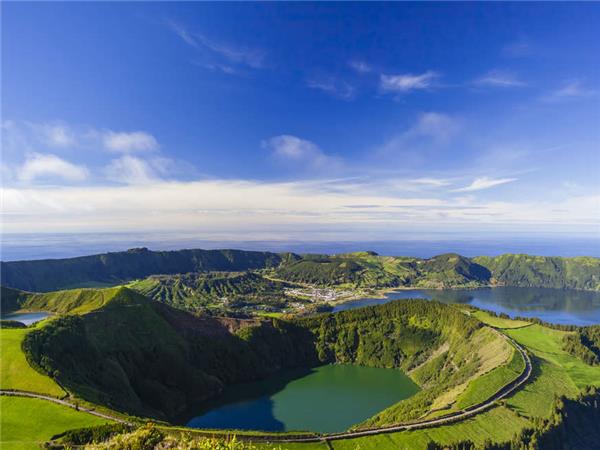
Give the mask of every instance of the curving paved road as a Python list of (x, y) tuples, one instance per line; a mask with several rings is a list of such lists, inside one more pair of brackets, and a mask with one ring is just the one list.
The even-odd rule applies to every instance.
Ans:
[[(238, 435), (238, 439), (250, 440), (258, 442), (285, 442), (289, 443), (316, 442), (355, 438), (395, 432), (420, 429), (457, 422), (472, 417), (493, 407), (497, 401), (502, 399), (513, 393), (531, 377), (532, 369), (531, 359), (525, 350), (511, 338), (503, 333), (498, 333), (513, 344), (525, 361), (525, 370), (514, 380), (502, 388), (494, 395), (483, 402), (465, 409), (439, 418), (384, 427), (351, 431), (321, 435), (266, 435), (250, 435), (246, 434)], [(0, 390), (0, 395), (16, 396), (43, 399), (106, 419), (129, 425), (136, 425), (126, 420), (90, 409), (81, 407), (67, 401), (46, 395), (23, 391), (13, 390)], [(218, 435), (205, 431), (201, 431), (194, 434), (212, 436)]]
[(273, 439), (269, 437), (271, 441), (282, 442), (313, 442), (354, 438), (401, 431), (421, 429), (439, 425), (447, 424), (463, 420), (472, 417), (493, 407), (495, 403), (513, 393), (531, 377), (532, 369), (531, 359), (525, 350), (511, 338), (502, 333), (498, 333), (511, 342), (521, 355), (525, 362), (525, 368), (521, 375), (498, 391), (497, 393), (485, 401), (477, 405), (474, 405), (462, 411), (456, 412), (440, 418), (421, 421), (378, 428), (349, 431), (318, 436), (304, 437), (292, 437), (282, 436), (282, 438)]

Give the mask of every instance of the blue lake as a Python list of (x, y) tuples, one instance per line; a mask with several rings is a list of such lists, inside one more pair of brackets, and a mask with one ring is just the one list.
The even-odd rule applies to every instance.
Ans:
[(28, 326), (32, 324), (47, 318), (50, 314), (46, 312), (33, 312), (29, 313), (12, 313), (0, 316), (2, 320), (10, 320), (17, 321), (23, 323)]
[(360, 307), (386, 303), (390, 301), (412, 298), (433, 299), (446, 303), (459, 303), (472, 305), (479, 308), (501, 313), (505, 313), (512, 317), (519, 316), (537, 318), (550, 323), (583, 326), (600, 324), (600, 293), (574, 290), (567, 290), (539, 288), (498, 287), (467, 290), (463, 289), (451, 290), (431, 290), (417, 289), (393, 291), (389, 293), (383, 298), (364, 298), (340, 304), (334, 308), (334, 312)]
[(260, 381), (235, 385), (226, 389), (223, 395), (211, 404), (205, 405), (202, 412), (187, 423), (189, 427), (200, 428), (278, 431), (307, 430), (319, 432), (333, 432), (342, 431), (369, 418), (384, 409), (418, 392), (419, 388), (408, 376), (398, 369), (373, 368), (350, 365), (327, 365), (309, 369), (284, 370)]

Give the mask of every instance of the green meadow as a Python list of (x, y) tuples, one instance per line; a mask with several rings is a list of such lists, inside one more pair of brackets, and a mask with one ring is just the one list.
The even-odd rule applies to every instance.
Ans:
[(2, 389), (14, 389), (46, 394), (53, 396), (60, 397), (65, 395), (64, 390), (55, 382), (50, 378), (41, 374), (32, 368), (27, 361), (21, 347), (22, 342), (26, 334), (31, 331), (31, 328), (20, 329), (16, 328), (4, 328), (0, 330), (0, 347), (1, 351), (0, 366), (0, 385)]
[(39, 449), (41, 444), (47, 441), (53, 436), (66, 430), (99, 425), (109, 422), (89, 414), (43, 400), (31, 398), (24, 398), (0, 396), (0, 448), (8, 450), (20, 450)]

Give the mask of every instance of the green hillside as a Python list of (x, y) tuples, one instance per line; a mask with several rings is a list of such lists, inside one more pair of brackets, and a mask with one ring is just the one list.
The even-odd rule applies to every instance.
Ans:
[(76, 289), (43, 293), (33, 293), (20, 291), (13, 289), (1, 287), (1, 307), (4, 312), (19, 310), (46, 311), (60, 314), (69, 313), (78, 314), (88, 312), (101, 307), (106, 304), (116, 295), (120, 292), (119, 287), (100, 289)]
[[(376, 367), (400, 368), (413, 371), (412, 376), (424, 389), (413, 402), (378, 418), (378, 423), (409, 419), (433, 410), (449, 409), (470, 383), (484, 373), (507, 362), (513, 353), (511, 347), (492, 330), (454, 308), (435, 302), (410, 300), (368, 308), (291, 320), (247, 320), (199, 317), (150, 300), (128, 288), (119, 288), (117, 294), (101, 308), (80, 316), (60, 317), (26, 335), (23, 346), (30, 362), (42, 372), (53, 377), (63, 386), (83, 399), (129, 413), (159, 418), (172, 418), (184, 413), (187, 408), (218, 394), (228, 384), (262, 378), (282, 368), (310, 367), (326, 363), (352, 363)], [(449, 388), (457, 388), (452, 396), (444, 395)]]
[(579, 358), (589, 365), (600, 365), (600, 325), (580, 328), (575, 332), (564, 337), (564, 349), (570, 354)]
[(584, 257), (565, 258), (561, 257), (547, 257), (513, 254), (507, 254), (495, 257), (483, 257), (467, 258), (457, 254), (445, 254), (426, 259), (403, 257), (389, 257), (379, 256), (371, 252), (360, 252), (350, 254), (331, 256), (306, 256), (300, 260), (281, 265), (276, 271), (279, 278), (291, 281), (325, 286), (346, 285), (357, 287), (373, 287), (378, 288), (393, 287), (441, 288), (486, 286), (492, 285), (600, 290), (600, 258)]
[(238, 311), (249, 305), (262, 305), (264, 310), (279, 310), (288, 304), (283, 288), (292, 286), (290, 284), (271, 280), (253, 272), (212, 272), (208, 273), (195, 273), (179, 275), (158, 275), (130, 283), (128, 287), (141, 293), (148, 297), (175, 307), (192, 311), (201, 311), (208, 308), (217, 312)]
[(66, 429), (86, 427), (105, 424), (106, 420), (81, 412), (39, 399), (0, 396), (0, 409), (2, 413), (0, 417), (0, 448), (8, 450), (37, 450), (54, 435), (64, 432)]
[(119, 252), (64, 259), (5, 262), (0, 263), (2, 285), (23, 290), (41, 292), (79, 287), (97, 287), (120, 284), (154, 275), (170, 275), (217, 271), (236, 272), (261, 269), (271, 269), (276, 277), (287, 281), (322, 286), (343, 286), (361, 288), (411, 287), (431, 288), (472, 287), (494, 285), (600, 290), (600, 259), (588, 257), (563, 258), (510, 254), (493, 257), (484, 256), (469, 258), (456, 254), (444, 254), (427, 259), (381, 256), (371, 252), (360, 252), (337, 255), (297, 255), (290, 253), (281, 254), (235, 250), (200, 250), (154, 251), (143, 248)]
[(151, 251), (145, 248), (139, 248), (126, 251), (63, 259), (4, 262), (0, 263), (2, 285), (23, 290), (43, 292), (68, 288), (113, 285), (155, 274), (170, 274), (209, 271), (240, 271), (278, 266), (283, 259), (293, 259), (293, 255), (235, 250), (190, 250), (168, 251)]
[(600, 258), (584, 257), (575, 257), (571, 258), (534, 256), (521, 254), (507, 254), (494, 257), (477, 257), (472, 260), (491, 271), (491, 283), (510, 286), (582, 289), (600, 291)]
[(488, 270), (466, 258), (456, 254), (444, 254), (425, 260), (415, 258), (397, 257), (383, 257), (370, 252), (363, 252), (334, 256), (307, 256), (300, 260), (287, 264), (283, 264), (276, 272), (278, 277), (290, 281), (325, 286), (344, 285), (377, 288), (409, 286), (433, 288), (464, 286), (475, 286), (489, 283), (490, 274)]
[[(52, 376), (70, 391), (89, 401), (136, 414), (162, 418), (175, 416), (186, 407), (219, 393), (225, 384), (261, 377), (282, 367), (317, 363), (315, 355), (299, 346), (307, 339), (295, 337), (293, 325), (276, 322), (237, 321), (225, 319), (199, 318), (151, 300), (127, 288), (119, 288), (119, 293), (101, 309), (82, 316), (67, 316), (56, 319), (26, 336), (23, 346), (30, 362), (44, 373)], [(238, 336), (245, 327), (259, 328), (246, 338)], [(274, 341), (267, 345), (264, 340)]]

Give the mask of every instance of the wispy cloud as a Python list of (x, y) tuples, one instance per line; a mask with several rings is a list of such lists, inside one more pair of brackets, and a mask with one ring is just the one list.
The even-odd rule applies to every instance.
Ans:
[[(167, 24), (172, 31), (187, 44), (197, 49), (208, 53), (213, 57), (219, 58), (231, 64), (242, 65), (254, 69), (262, 69), (265, 65), (265, 53), (261, 50), (227, 44), (211, 39), (200, 33), (189, 30), (181, 24), (173, 21), (168, 21)], [(226, 67), (221, 64), (210, 62), (207, 66), (217, 68)]]
[(338, 98), (345, 100), (350, 100), (354, 98), (356, 90), (352, 85), (342, 80), (339, 80), (332, 77), (322, 77), (318, 78), (310, 78), (306, 83), (308, 87), (319, 90)]
[(140, 130), (136, 131), (116, 131), (109, 129), (102, 129), (85, 126), (78, 126), (58, 121), (42, 123), (6, 121), (3, 126), (3, 144), (13, 147), (19, 147), (23, 150), (33, 152), (32, 149), (43, 148), (49, 148), (65, 150), (103, 150), (126, 153), (132, 152), (155, 151), (161, 147), (156, 138), (149, 132)]
[(452, 190), (455, 192), (469, 192), (483, 190), (487, 189), (508, 183), (513, 182), (517, 180), (516, 178), (492, 178), (484, 176), (475, 179), (470, 185), (460, 188)]
[(499, 87), (503, 88), (514, 87), (521, 87), (526, 86), (526, 83), (522, 81), (514, 74), (510, 72), (494, 70), (489, 72), (481, 77), (475, 80), (474, 84), (478, 86)]
[(522, 38), (509, 43), (502, 48), (502, 54), (507, 57), (513, 58), (517, 58), (529, 56), (533, 53), (533, 47), (530, 41), (526, 39)]
[(566, 82), (560, 87), (545, 97), (544, 96), (544, 101), (553, 102), (583, 98), (587, 98), (595, 96), (599, 93), (596, 90), (590, 89), (584, 86), (583, 82), (580, 80), (571, 80)]
[(290, 135), (280, 135), (265, 140), (261, 143), (264, 148), (269, 149), (276, 160), (286, 163), (300, 164), (315, 169), (333, 168), (337, 167), (340, 163), (339, 159), (325, 154), (314, 142)]
[(373, 68), (370, 65), (363, 61), (359, 60), (353, 60), (348, 62), (349, 67), (353, 69), (355, 71), (359, 73), (364, 74), (372, 72)]
[(423, 153), (423, 149), (438, 145), (445, 144), (458, 133), (461, 128), (461, 124), (459, 120), (446, 114), (435, 112), (426, 112), (419, 115), (415, 123), (410, 127), (391, 137), (378, 149), (377, 153), (382, 154), (401, 154), (405, 156), (411, 152), (420, 157)]
[(229, 65), (217, 63), (207, 62), (191, 61), (194, 65), (213, 71), (219, 71), (226, 74), (231, 75), (235, 75), (239, 72), (233, 67)]
[(5, 232), (103, 231), (184, 230), (206, 233), (229, 233), (237, 238), (242, 231), (246, 237), (268, 234), (271, 239), (285, 237), (294, 229), (305, 239), (313, 230), (328, 230), (339, 239), (340, 233), (360, 238), (371, 230), (380, 238), (388, 238), (403, 229), (446, 230), (451, 225), (480, 230), (482, 226), (501, 227), (533, 227), (537, 230), (570, 225), (592, 229), (598, 225), (597, 206), (600, 199), (597, 195), (572, 196), (563, 201), (479, 201), (473, 196), (445, 198), (431, 196), (421, 197), (379, 193), (361, 185), (339, 191), (332, 191), (312, 182), (260, 182), (244, 180), (205, 180), (189, 182), (153, 182), (135, 185), (13, 189), (3, 189), (3, 223)]
[(128, 153), (128, 152), (151, 151), (156, 150), (160, 147), (155, 137), (148, 133), (143, 131), (123, 132), (106, 131), (102, 133), (103, 146), (110, 151)]
[(67, 147), (75, 145), (77, 141), (75, 132), (70, 127), (65, 124), (57, 122), (51, 122), (53, 123), (30, 124), (30, 125), (39, 135), (42, 141), (50, 146), (57, 147)]
[(21, 182), (50, 181), (56, 181), (57, 179), (62, 181), (75, 182), (83, 181), (88, 177), (89, 173), (85, 166), (74, 164), (52, 154), (32, 153), (27, 155), (24, 164), (17, 169), (17, 177)]
[(406, 134), (410, 136), (427, 136), (432, 137), (437, 140), (446, 140), (455, 134), (459, 128), (459, 124), (457, 120), (446, 114), (435, 112), (427, 112), (420, 115), (416, 123)]
[(385, 92), (406, 93), (415, 90), (423, 90), (433, 88), (435, 81), (439, 78), (439, 74), (433, 71), (428, 71), (421, 74), (380, 74), (380, 88)]
[(108, 179), (119, 183), (137, 185), (148, 184), (154, 182), (158, 182), (160, 178), (157, 174), (151, 163), (141, 158), (128, 155), (114, 160), (103, 170)]

